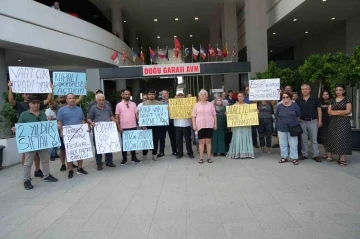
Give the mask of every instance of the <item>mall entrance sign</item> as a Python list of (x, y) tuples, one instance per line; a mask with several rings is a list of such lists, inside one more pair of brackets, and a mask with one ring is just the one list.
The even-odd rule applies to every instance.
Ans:
[(143, 68), (143, 76), (153, 76), (172, 75), (178, 75), (195, 74), (199, 74), (200, 72), (200, 64), (198, 63), (186, 63), (182, 64), (174, 64), (154, 65), (144, 65)]

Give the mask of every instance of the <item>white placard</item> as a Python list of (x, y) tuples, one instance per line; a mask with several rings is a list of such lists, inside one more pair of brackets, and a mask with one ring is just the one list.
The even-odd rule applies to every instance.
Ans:
[(77, 125), (63, 126), (63, 137), (66, 153), (67, 161), (70, 162), (91, 158), (93, 157), (92, 146), (90, 140), (88, 129), (88, 124), (79, 124)]
[(110, 122), (97, 122), (96, 121), (94, 130), (96, 149), (98, 154), (117, 152), (121, 151), (121, 144), (119, 139), (119, 135), (117, 129), (116, 123), (112, 121), (108, 121)]
[(154, 65), (144, 65), (143, 68), (143, 76), (148, 76), (167, 75), (174, 75), (195, 74), (199, 74), (200, 72), (200, 64), (198, 63), (186, 63), (182, 64), (174, 64)]
[(49, 70), (40, 68), (22, 67), (17, 67), (9, 66), (9, 77), (12, 84), (12, 91), (15, 93), (51, 93), (52, 91), (50, 85), (50, 79)]
[(249, 80), (249, 100), (252, 101), (273, 100), (279, 100), (280, 98), (280, 80), (279, 78), (277, 79), (265, 79), (253, 80)]

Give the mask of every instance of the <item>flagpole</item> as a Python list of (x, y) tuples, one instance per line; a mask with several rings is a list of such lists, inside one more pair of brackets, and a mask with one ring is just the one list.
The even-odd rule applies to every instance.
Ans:
[(210, 45), (209, 43), (208, 54), (208, 62), (210, 62), (210, 53), (209, 55), (210, 51), (209, 53), (210, 49)]
[[(226, 54), (228, 54), (228, 52), (227, 43), (225, 44)], [(227, 56), (224, 56), (223, 54), (223, 61), (225, 61)]]
[(231, 53), (231, 63), (233, 60), (233, 55), (234, 45)]

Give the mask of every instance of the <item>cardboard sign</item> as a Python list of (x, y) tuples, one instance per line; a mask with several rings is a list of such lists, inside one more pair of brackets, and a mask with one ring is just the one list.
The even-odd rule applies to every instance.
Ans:
[(108, 121), (110, 122), (97, 122), (96, 121), (94, 130), (96, 149), (98, 154), (117, 152), (121, 151), (121, 144), (119, 139), (119, 135), (117, 129), (116, 123), (112, 121)]
[(22, 153), (57, 147), (61, 145), (57, 126), (57, 122), (55, 121), (47, 121), (28, 123), (19, 123), (15, 124), (16, 132), (16, 141), (17, 145), (18, 153)]
[(86, 73), (68, 72), (53, 72), (53, 77), (54, 95), (66, 95), (70, 93), (71, 93), (75, 95), (85, 95), (87, 94), (86, 87)]
[(169, 125), (168, 106), (169, 105), (143, 105), (139, 107), (139, 126), (164, 126)]
[(250, 126), (255, 125), (259, 125), (258, 113), (257, 104), (235, 104), (231, 106), (226, 106), (227, 126), (229, 127)]
[(169, 109), (170, 119), (182, 119), (191, 118), (192, 116), (192, 112), (197, 100), (196, 97), (190, 97), (188, 98), (183, 98), (169, 99)]
[(131, 130), (122, 132), (123, 150), (126, 151), (147, 150), (153, 149), (154, 148), (153, 143), (153, 138), (152, 131), (151, 129), (149, 130)]
[(279, 100), (280, 98), (280, 79), (263, 79), (259, 80), (249, 80), (249, 100), (252, 101), (273, 100)]
[(86, 124), (81, 124), (77, 125), (63, 126), (63, 138), (65, 146), (66, 152), (67, 161), (70, 162), (91, 158), (93, 157), (92, 146), (90, 140), (88, 129), (88, 125)]
[(52, 91), (50, 84), (50, 79), (49, 70), (40, 68), (22, 67), (17, 67), (9, 66), (9, 77), (12, 84), (12, 91), (15, 93), (51, 93)]
[(200, 64), (198, 63), (187, 63), (183, 64), (174, 64), (154, 65), (144, 65), (143, 68), (143, 76), (148, 76), (167, 75), (177, 75), (192, 74), (196, 74), (200, 73)]

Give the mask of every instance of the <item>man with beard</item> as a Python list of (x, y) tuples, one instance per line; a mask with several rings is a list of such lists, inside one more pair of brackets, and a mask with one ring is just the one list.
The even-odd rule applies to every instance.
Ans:
[[(80, 107), (76, 106), (76, 100), (74, 94), (70, 93), (66, 96), (66, 103), (68, 104), (60, 108), (57, 115), (58, 125), (58, 127), (60, 131), (60, 137), (63, 138), (63, 126), (76, 125), (81, 124), (85, 124), (84, 115), (82, 110)], [(88, 173), (82, 168), (83, 160), (78, 160), (78, 166), (77, 173), (80, 174), (87, 175)], [(73, 163), (71, 162), (67, 162), (69, 171), (68, 178), (73, 178)], [(65, 155), (65, 147), (63, 147), (63, 152)]]
[[(22, 94), (23, 99), (24, 101), (22, 102), (16, 101), (13, 94), (12, 89), (12, 83), (10, 80), (8, 83), (9, 92), (8, 90), (8, 100), (11, 105), (17, 110), (17, 115), (18, 117), (24, 112), (30, 109), (29, 102), (29, 97), (32, 95), (27, 93)], [(40, 159), (37, 153), (34, 156), (35, 165), (35, 169), (34, 176), (37, 177), (44, 177), (44, 175), (40, 168)], [(53, 94), (49, 93), (46, 100), (42, 101), (39, 101), (39, 110), (41, 111), (45, 109), (45, 106), (53, 101)], [(22, 158), (21, 161), (22, 165), (24, 165), (25, 155), (26, 154), (22, 154)], [(51, 87), (52, 89), (52, 84)]]
[[(35, 155), (38, 155), (42, 163), (42, 168), (44, 172), (44, 182), (57, 182), (58, 180), (50, 174), (49, 163), (48, 149), (41, 150), (33, 151), (24, 153), (25, 157), (23, 173), (24, 181), (24, 188), (27, 190), (33, 189), (33, 185), (31, 183), (31, 179), (30, 179), (32, 163), (33, 163)], [(22, 113), (19, 118), (18, 123), (27, 123), (43, 121), (47, 121), (47, 118), (44, 112), (40, 110), (40, 99), (36, 96), (31, 96), (27, 98), (29, 106), (29, 110)]]
[[(64, 144), (63, 139), (64, 138), (60, 137), (61, 146), (60, 147), (59, 154), (62, 165), (60, 169), (61, 172), (66, 171), (65, 158), (66, 160), (65, 148)], [(57, 114), (61, 107), (66, 106), (67, 104), (66, 100), (66, 96), (62, 95), (59, 95), (57, 99), (58, 103), (54, 102), (53, 108)], [(77, 99), (75, 100), (75, 104), (77, 105), (81, 103), (84, 98), (84, 96), (82, 95)], [(73, 168), (78, 168), (78, 166), (74, 164), (73, 163)], [(59, 136), (60, 134), (60, 128), (59, 130)]]

